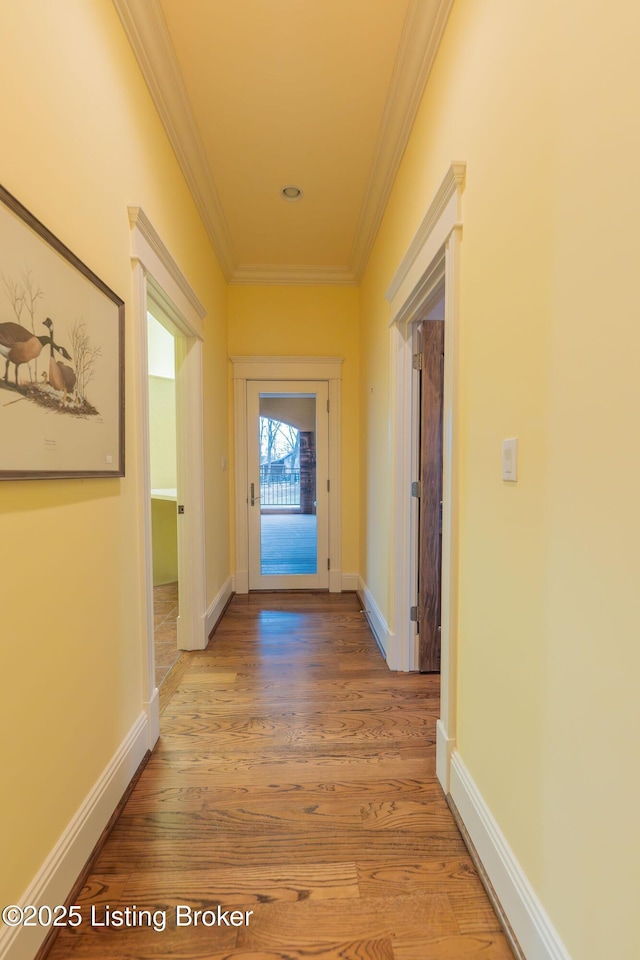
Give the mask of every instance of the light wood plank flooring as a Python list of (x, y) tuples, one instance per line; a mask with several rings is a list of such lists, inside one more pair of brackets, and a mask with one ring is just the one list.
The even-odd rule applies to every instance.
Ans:
[[(435, 725), (438, 714), (438, 677), (389, 673), (354, 595), (301, 594), (235, 596), (206, 651), (182, 655), (168, 684), (161, 739), (100, 855), (81, 897), (85, 922), (76, 930), (62, 930), (49, 955), (50, 960), (303, 960), (510, 960), (511, 954), (435, 778)], [(148, 927), (90, 927), (88, 919), (91, 904), (100, 919), (107, 903), (111, 910), (167, 911), (167, 928), (159, 933)], [(176, 927), (175, 904), (194, 910), (252, 911), (249, 922), (237, 927), (221, 924)]]
[(160, 687), (180, 654), (177, 648), (177, 619), (179, 611), (178, 590), (178, 582), (173, 582), (165, 584), (154, 586), (153, 592), (154, 602), (154, 642), (155, 664), (155, 678), (156, 686)]

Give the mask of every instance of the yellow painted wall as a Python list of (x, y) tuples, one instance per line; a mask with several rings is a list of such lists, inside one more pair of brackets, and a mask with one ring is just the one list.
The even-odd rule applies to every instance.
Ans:
[[(640, 329), (636, 288), (640, 90), (637, 6), (626, 0), (608, 17), (596, 0), (528, 3), (511, 0), (457, 0), (363, 285), (361, 334), (358, 328), (358, 290), (346, 288), (232, 287), (229, 292), (229, 353), (344, 355), (343, 390), (343, 570), (361, 571), (382, 612), (389, 616), (389, 313), (383, 293), (451, 160), (467, 160), (461, 293), (460, 464), (459, 750), (575, 960), (640, 956), (636, 910), (638, 764), (639, 580), (638, 434)], [(63, 12), (47, 0), (4, 4), (0, 84), (11, 94), (0, 99), (0, 180), (127, 301), (127, 477), (123, 480), (3, 482), (1, 492), (4, 670), (7, 677), (0, 708), (4, 790), (0, 804), (0, 902), (18, 900), (140, 712), (142, 696), (142, 554), (140, 505), (140, 413), (136, 402), (127, 204), (142, 205), (208, 309), (205, 367), (207, 593), (209, 602), (229, 575), (227, 485), (221, 458), (228, 454), (227, 291), (110, 0), (65, 0)], [(520, 481), (515, 487), (500, 481), (500, 440), (520, 437)], [(364, 534), (356, 553), (360, 496)]]
[(177, 524), (177, 503), (173, 500), (166, 500), (152, 497), (151, 505), (152, 523), (153, 571), (153, 586), (169, 583), (175, 583), (178, 579)]
[[(342, 470), (342, 572), (354, 573), (358, 571), (359, 509), (359, 412), (358, 408), (359, 346), (359, 291), (356, 287), (231, 285), (229, 289), (229, 354), (257, 356), (343, 356), (341, 399), (342, 403), (341, 444)], [(233, 543), (235, 517), (231, 511), (231, 537)]]
[[(633, 173), (640, 159), (640, 11), (627, 1), (610, 13), (593, 1), (523, 3), (510, 0), (457, 0), (362, 287), (362, 572), (383, 613), (389, 615), (388, 519), (389, 475), (378, 466), (389, 458), (389, 309), (383, 295), (451, 160), (467, 161), (460, 301), (460, 512), (458, 749), (574, 960), (640, 956), (637, 898), (640, 714), (636, 689), (640, 668), (640, 510), (637, 492), (640, 458), (638, 437), (640, 329), (637, 287), (637, 229), (640, 189)], [(501, 481), (500, 440), (511, 435), (520, 439), (520, 473), (517, 485)]]
[(115, 11), (110, 0), (27, 0), (3, 5), (0, 116), (0, 181), (126, 301), (126, 391), (127, 477), (122, 480), (100, 480), (3, 482), (0, 490), (3, 674), (5, 680), (0, 706), (3, 785), (0, 807), (0, 902), (17, 902), (139, 715), (143, 698), (143, 552), (140, 505), (136, 492), (141, 480), (141, 426), (134, 372), (138, 361), (134, 344), (128, 203), (142, 206), (208, 310), (205, 351), (207, 373), (205, 402), (208, 592), (209, 602), (230, 573), (226, 547), (227, 479), (219, 467), (227, 443), (226, 288)]
[(176, 450), (176, 397), (175, 380), (161, 377), (149, 376), (149, 422), (150, 468), (151, 488), (175, 488), (177, 483)]

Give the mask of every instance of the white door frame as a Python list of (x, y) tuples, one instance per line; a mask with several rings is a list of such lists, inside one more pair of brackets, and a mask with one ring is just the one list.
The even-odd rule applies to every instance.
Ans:
[(176, 377), (177, 479), (179, 501), (186, 509), (178, 524), (178, 553), (180, 588), (180, 612), (178, 620), (178, 648), (183, 649), (204, 649), (207, 643), (204, 523), (203, 386), (202, 354), (205, 310), (175, 261), (141, 208), (129, 207), (133, 272), (133, 317), (137, 366), (135, 380), (138, 404), (141, 414), (141, 434), (138, 447), (141, 481), (138, 487), (139, 514), (142, 518), (145, 565), (145, 596), (141, 615), (146, 635), (144, 654), (144, 702), (150, 723), (150, 744), (155, 743), (159, 734), (159, 704), (155, 678), (153, 615), (153, 576), (151, 522), (151, 482), (150, 478), (147, 315), (149, 306), (154, 305), (176, 327)]
[(236, 593), (245, 594), (249, 592), (248, 508), (247, 437), (247, 381), (255, 380), (264, 381), (329, 381), (329, 481), (330, 485), (329, 506), (329, 592), (342, 592), (341, 547), (340, 399), (341, 369), (343, 358), (311, 357), (262, 357), (232, 356), (234, 387), (235, 507), (236, 555), (234, 586)]
[(445, 297), (445, 348), (443, 426), (443, 488), (441, 713), (437, 728), (437, 776), (448, 793), (450, 758), (456, 739), (458, 544), (459, 511), (458, 484), (459, 389), (458, 354), (460, 246), (462, 227), (461, 199), (466, 177), (466, 163), (452, 163), (395, 274), (386, 296), (391, 305), (391, 392), (393, 407), (391, 451), (394, 476), (392, 511), (393, 585), (392, 618), (394, 636), (390, 645), (390, 668), (404, 670), (417, 670), (417, 641), (414, 624), (410, 621), (410, 608), (416, 601), (416, 538), (415, 505), (411, 496), (411, 482), (416, 479), (417, 423), (416, 411), (417, 378), (412, 362), (415, 327), (444, 277)]
[[(250, 501), (248, 514), (249, 554), (249, 590), (314, 589), (328, 589), (329, 584), (328, 553), (328, 510), (330, 493), (327, 488), (328, 468), (328, 381), (262, 381), (248, 380), (247, 388), (248, 483), (256, 482), (258, 492), (257, 501), (252, 510)], [(258, 413), (260, 406), (260, 397), (271, 391), (279, 396), (315, 395), (315, 444), (316, 454), (315, 477), (316, 510), (315, 515), (317, 573), (266, 575), (261, 573), (262, 548), (261, 544), (262, 530), (261, 491), (259, 461)]]

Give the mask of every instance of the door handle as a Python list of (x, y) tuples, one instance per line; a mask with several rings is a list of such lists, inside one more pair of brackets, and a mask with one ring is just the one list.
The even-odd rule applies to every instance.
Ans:
[(253, 482), (250, 485), (250, 505), (253, 506), (255, 505), (255, 486)]

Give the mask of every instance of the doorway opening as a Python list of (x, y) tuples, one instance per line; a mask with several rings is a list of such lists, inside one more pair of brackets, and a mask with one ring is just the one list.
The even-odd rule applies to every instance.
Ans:
[(131, 257), (133, 269), (135, 354), (138, 360), (135, 398), (141, 413), (142, 434), (136, 449), (140, 470), (139, 507), (142, 524), (145, 590), (141, 605), (141, 620), (144, 626), (144, 652), (143, 701), (148, 720), (148, 743), (152, 748), (159, 736), (159, 693), (155, 680), (151, 498), (150, 460), (149, 456), (148, 311), (171, 329), (175, 343), (176, 430), (177, 489), (184, 512), (180, 513), (177, 533), (179, 564), (180, 615), (177, 619), (177, 649), (204, 649), (207, 643), (204, 530), (203, 372), (202, 366), (205, 309), (141, 207), (128, 207), (131, 230)]
[[(234, 581), (235, 592), (242, 595), (252, 589), (325, 589), (337, 593), (343, 590), (341, 563), (341, 476), (340, 439), (341, 375), (342, 357), (260, 357), (232, 356), (234, 389), (236, 563)], [(316, 573), (284, 575), (270, 575), (261, 573), (261, 528), (262, 524), (260, 478), (261, 457), (259, 440), (260, 394), (263, 400), (272, 401), (288, 397), (299, 399), (315, 398), (315, 454), (316, 470), (315, 497), (307, 491), (307, 503), (315, 498), (316, 547)], [(304, 434), (305, 426), (293, 419), (291, 412), (286, 416), (266, 406), (264, 414), (285, 423), (289, 422)], [(306, 516), (296, 509), (297, 518)]]
[(449, 791), (450, 763), (456, 740), (458, 560), (458, 407), (459, 377), (458, 330), (460, 303), (459, 289), (463, 216), (462, 197), (466, 176), (466, 163), (453, 162), (435, 194), (412, 241), (399, 264), (386, 295), (391, 307), (390, 327), (392, 356), (391, 383), (393, 401), (392, 442), (394, 489), (392, 508), (392, 536), (394, 567), (392, 612), (395, 635), (388, 661), (392, 669), (415, 670), (418, 666), (418, 645), (415, 624), (409, 613), (416, 600), (417, 571), (416, 524), (417, 501), (410, 491), (417, 478), (418, 432), (414, 427), (417, 419), (417, 371), (412, 362), (416, 324), (434, 304), (435, 291), (444, 288), (444, 348), (442, 445), (443, 449), (441, 597), (441, 711), (436, 730), (436, 773), (445, 792)]
[(179, 611), (179, 577), (177, 511), (178, 506), (176, 408), (176, 337), (169, 320), (147, 313), (149, 412), (149, 453), (151, 492), (151, 533), (153, 589), (154, 647), (155, 683), (159, 688), (178, 657), (177, 630)]
[(289, 383), (251, 382), (247, 384), (247, 436), (249, 563), (249, 589), (326, 589), (329, 584), (328, 522), (328, 386), (326, 382)]
[(423, 319), (417, 322), (415, 331), (418, 378), (418, 450), (417, 465), (418, 481), (413, 493), (418, 499), (417, 520), (417, 570), (415, 620), (418, 649), (418, 668), (420, 672), (440, 673), (441, 653), (442, 532), (443, 500), (443, 421), (445, 348), (444, 343), (445, 312), (444, 281), (426, 305)]

